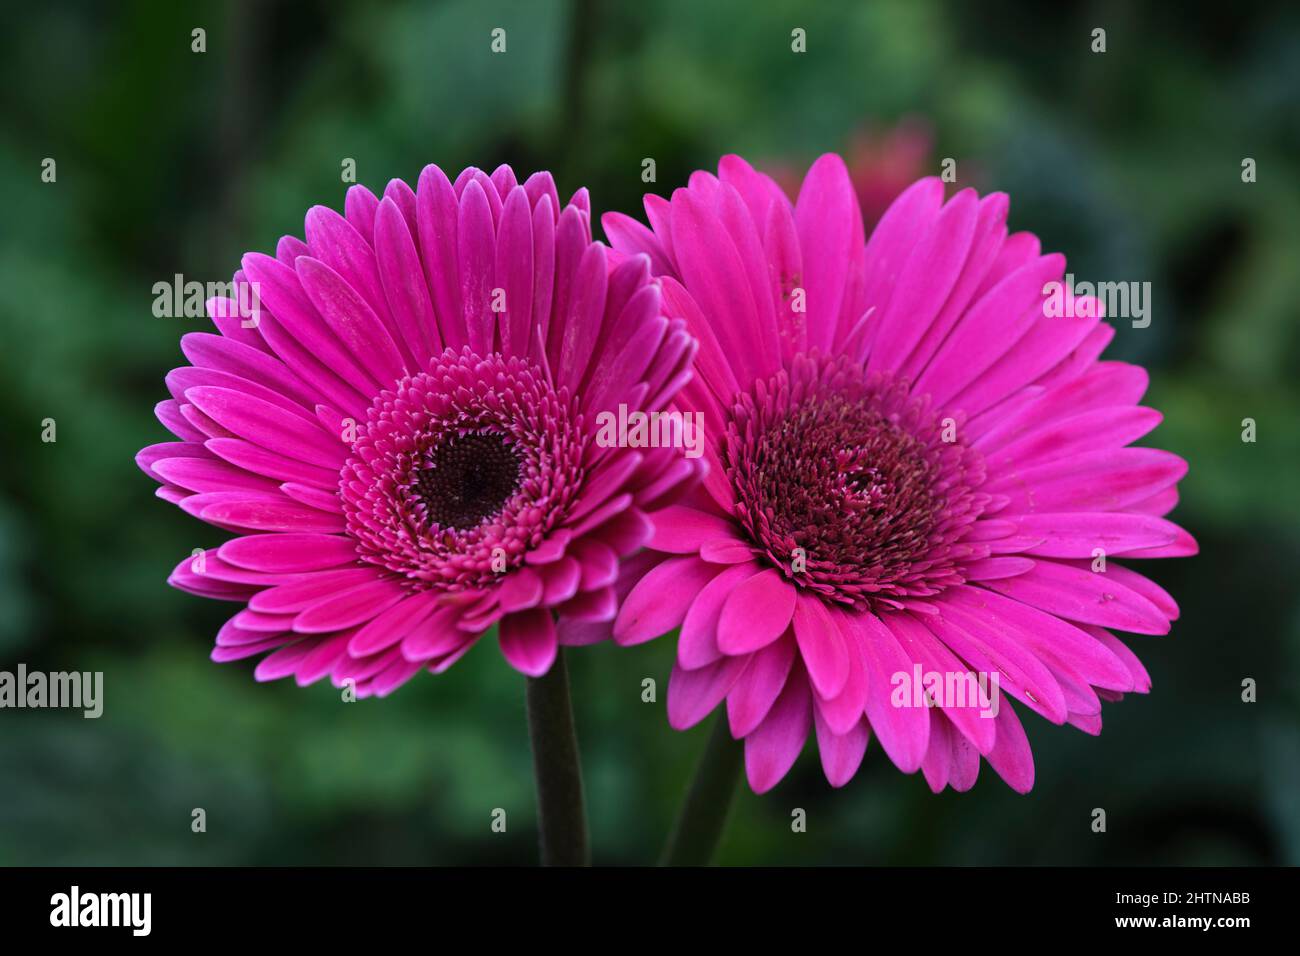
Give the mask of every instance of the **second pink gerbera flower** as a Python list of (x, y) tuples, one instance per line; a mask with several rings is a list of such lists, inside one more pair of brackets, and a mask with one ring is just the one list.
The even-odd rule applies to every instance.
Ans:
[(224, 298), (208, 303), (219, 334), (192, 333), (181, 340), (189, 364), (170, 372), (158, 416), (178, 440), (148, 447), (137, 456), (143, 470), (161, 483), (159, 494), (201, 520), (241, 535), (178, 564), (170, 583), (196, 594), (245, 604), (218, 633), (213, 658), (223, 662), (270, 652), (256, 668), (257, 678), (353, 681), (358, 695), (385, 695), (423, 669), (440, 672), (461, 657), (495, 623), (506, 659), (532, 677), (549, 670), (559, 644), (554, 615), (580, 623), (613, 619), (618, 568), (651, 534), (646, 512), (669, 500), (694, 473), (693, 464), (669, 449), (602, 448), (596, 441), (595, 416), (620, 405), (649, 412), (665, 406), (687, 376), (695, 345), (680, 321), (667, 318), (644, 259), (610, 265), (604, 245), (592, 242), (585, 190), (562, 208), (549, 173), (518, 183), (511, 169), (466, 170), (453, 182), (429, 165), (415, 190), (393, 180), (381, 200), (359, 185), (348, 193), (345, 216), (317, 206), (306, 216), (306, 240), (282, 238), (275, 257), (249, 253), (234, 282), (259, 289), (257, 315)]
[(1072, 301), (1072, 318), (1045, 312), (1045, 286), (1063, 279), (1064, 257), (1042, 254), (1034, 235), (1006, 233), (1007, 197), (964, 190), (945, 203), (942, 182), (922, 179), (897, 198), (868, 240), (847, 171), (838, 156), (824, 156), (811, 168), (795, 203), (738, 157), (723, 158), (717, 177), (699, 171), (670, 200), (646, 197), (651, 230), (615, 213), (602, 220), (617, 251), (650, 255), (671, 313), (684, 316), (700, 341), (696, 378), (679, 396), (682, 406), (704, 411), (708, 476), (690, 500), (655, 516), (658, 564), (640, 580), (621, 582), (628, 594), (612, 630), (616, 640), (629, 644), (682, 628), (667, 703), (673, 727), (696, 724), (724, 700), (733, 736), (744, 739), (749, 784), (761, 793), (780, 781), (814, 731), (828, 781), (842, 786), (857, 770), (872, 732), (900, 770), (923, 772), (932, 789), (972, 787), (982, 755), (1016, 791), (1032, 787), (1034, 764), (1014, 708), (946, 698), (940, 684), (927, 707), (899, 688), (920, 673), (951, 679), (997, 674), (1002, 692), (1051, 721), (1099, 733), (1101, 700), (1150, 689), (1146, 670), (1113, 631), (1165, 634), (1179, 610), (1163, 589), (1108, 557), (1151, 558), (1196, 553), (1191, 536), (1161, 517), (1174, 507), (1186, 462), (1162, 450), (1125, 447), (1158, 425), (1160, 414), (1137, 405), (1148, 382), (1142, 368), (1097, 359), (1113, 334), (1095, 301)]

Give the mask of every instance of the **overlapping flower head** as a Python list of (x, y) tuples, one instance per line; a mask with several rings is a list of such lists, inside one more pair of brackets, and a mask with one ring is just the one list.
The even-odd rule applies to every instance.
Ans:
[(597, 413), (621, 405), (648, 413), (665, 407), (688, 377), (696, 344), (680, 319), (669, 319), (643, 256), (611, 261), (604, 246), (592, 241), (585, 189), (562, 208), (551, 175), (538, 172), (521, 185), (507, 165), (490, 175), (470, 167), (453, 182), (429, 165), (414, 190), (394, 179), (380, 199), (360, 185), (348, 191), (344, 216), (318, 205), (306, 215), (305, 241), (285, 236), (273, 256), (245, 255), (234, 286), (257, 294), (208, 301), (217, 332), (184, 335), (181, 347), (190, 364), (171, 371), (157, 416), (178, 439), (144, 449), (137, 458), (164, 498), (204, 521), (239, 534), (218, 548), (183, 558), (169, 581), (192, 593), (244, 604), (218, 633), (212, 659), (223, 662), (270, 652), (256, 667), (258, 679), (353, 681), (359, 696), (386, 694), (422, 670), (444, 671), (495, 624), (506, 660), (528, 676), (546, 673), (558, 650), (556, 617), (576, 624), (613, 620), (619, 564), (649, 540), (648, 513), (676, 496), (697, 474), (693, 463), (671, 449), (606, 448), (595, 440)]
[[(782, 779), (814, 732), (826, 778), (838, 787), (855, 775), (871, 736), (903, 772), (922, 771), (932, 790), (970, 788), (983, 758), (1018, 792), (1033, 786), (1033, 760), (1021, 723), (1006, 696), (1051, 721), (1099, 734), (1102, 702), (1150, 689), (1148, 673), (1115, 631), (1164, 635), (1179, 611), (1167, 592), (1119, 561), (1195, 554), (1195, 541), (1164, 517), (1175, 505), (1186, 462), (1163, 450), (1129, 446), (1159, 424), (1160, 413), (1139, 405), (1148, 377), (1140, 367), (1098, 358), (1114, 334), (1097, 301), (1061, 293), (1065, 315), (1045, 306), (1065, 264), (1028, 233), (1007, 234), (1008, 197), (963, 190), (945, 202), (942, 182), (925, 178), (902, 192), (867, 239), (847, 169), (830, 154), (812, 165), (795, 202), (737, 156), (723, 158), (717, 176), (699, 171), (669, 199), (646, 197), (649, 227), (611, 212), (602, 221), (616, 251), (649, 255), (669, 306), (701, 340), (694, 379), (678, 397), (683, 406), (704, 410), (708, 475), (688, 500), (655, 515), (653, 570), (640, 562), (619, 583), (626, 596), (611, 632), (620, 643), (640, 642), (681, 627), (667, 705), (672, 726), (689, 728), (724, 702), (732, 735), (744, 739), (748, 782), (761, 793)], [(921, 707), (906, 685), (919, 674), (927, 684)], [(964, 700), (943, 687), (982, 689)]]

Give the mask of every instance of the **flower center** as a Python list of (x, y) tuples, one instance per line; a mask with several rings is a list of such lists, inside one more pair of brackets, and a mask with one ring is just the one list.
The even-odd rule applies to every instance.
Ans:
[(501, 511), (520, 485), (522, 458), (506, 437), (496, 433), (483, 432), (454, 437), (436, 447), (428, 457), (428, 467), (417, 472), (415, 488), (426, 509), (430, 523), (446, 528), (465, 529), (479, 524)]
[(482, 358), (466, 348), (459, 352), (449, 349), (432, 361), (428, 371), (409, 376), (376, 397), (341, 474), (341, 498), (348, 531), (356, 541), (360, 559), (405, 575), (415, 587), (460, 590), (487, 587), (564, 521), (582, 483), (585, 445), (577, 406), (566, 389), (554, 389), (548, 375), (525, 360), (492, 353)]
[(960, 542), (990, 499), (975, 491), (984, 480), (983, 457), (957, 439), (957, 420), (938, 418), (929, 408), (928, 399), (910, 397), (908, 383), (865, 371), (850, 361), (813, 355), (798, 356), (790, 367), (734, 404), (722, 459), (737, 495), (736, 515), (758, 549), (791, 580), (838, 602), (862, 608), (900, 607), (900, 598), (932, 594), (963, 580), (960, 563), (988, 549)]

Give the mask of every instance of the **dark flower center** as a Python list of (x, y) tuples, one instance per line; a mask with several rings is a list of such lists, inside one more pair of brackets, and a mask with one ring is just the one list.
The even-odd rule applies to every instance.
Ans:
[(431, 361), (427, 370), (410, 376), (377, 395), (341, 473), (340, 491), (348, 532), (356, 541), (360, 559), (405, 576), (416, 589), (475, 590), (498, 580), (503, 570), (515, 567), (566, 517), (583, 485), (585, 443), (580, 415), (567, 389), (553, 387), (549, 374), (524, 359), (492, 353), (482, 357), (467, 349), (447, 349)]
[(943, 422), (922, 398), (911, 397), (907, 383), (867, 372), (846, 360), (812, 355), (797, 357), (790, 370), (760, 384), (753, 396), (742, 396), (732, 410), (722, 459), (737, 496), (736, 515), (757, 549), (794, 582), (837, 602), (867, 608), (898, 607), (902, 598), (931, 594), (962, 581), (960, 563), (980, 549), (960, 542), (989, 499), (975, 491), (984, 480), (982, 456), (957, 439), (945, 440)]
[(418, 472), (415, 489), (425, 505), (430, 522), (444, 528), (465, 529), (473, 527), (498, 513), (519, 488), (521, 482), (522, 458), (517, 449), (502, 434), (488, 432), (468, 434), (452, 438), (433, 449), (428, 459), (428, 466)]

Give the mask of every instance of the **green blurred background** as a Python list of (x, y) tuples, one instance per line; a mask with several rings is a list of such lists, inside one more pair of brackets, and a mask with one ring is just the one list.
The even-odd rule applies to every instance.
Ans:
[[(166, 437), (152, 413), (182, 335), (207, 321), (154, 318), (152, 284), (173, 277), (225, 281), (244, 249), (270, 250), (314, 202), (343, 207), (342, 159), (377, 193), (394, 176), (413, 183), (423, 165), (551, 168), (564, 195), (587, 184), (598, 209), (640, 213), (642, 158), (656, 159), (659, 193), (732, 151), (799, 171), (819, 152), (846, 148), (867, 124), (884, 131), (909, 115), (928, 123), (935, 139), (911, 161), (919, 176), (956, 157), (959, 184), (1010, 192), (1013, 228), (1035, 230), (1080, 279), (1151, 281), (1154, 321), (1143, 331), (1122, 325), (1107, 356), (1146, 363), (1164, 423), (1151, 439), (1191, 460), (1177, 518), (1201, 540), (1200, 557), (1148, 565), (1184, 608), (1170, 637), (1133, 639), (1155, 682), (1153, 694), (1106, 706), (1100, 738), (1027, 718), (1039, 781), (1029, 796), (1016, 796), (985, 766), (973, 793), (932, 796), (920, 776), (902, 777), (873, 743), (861, 773), (840, 792), (826, 786), (811, 746), (787, 780), (764, 798), (741, 792), (719, 854), (720, 863), (1055, 864), (1294, 864), (1300, 861), (1300, 688), (1298, 307), (1300, 300), (1300, 13), (1292, 3), (1179, 5), (988, 3), (488, 2), (424, 3), (50, 3), (5, 11), (0, 48), (0, 668), (104, 670), (106, 713), (96, 722), (69, 711), (0, 711), (0, 864), (473, 864), (534, 862), (536, 822), (520, 678), (488, 642), (442, 677), (420, 677), (387, 701), (344, 704), (330, 685), (254, 684), (249, 663), (210, 664), (211, 637), (234, 606), (174, 592), (163, 581), (180, 557), (225, 538), (161, 501), (131, 460), (138, 448)], [(570, 654), (597, 863), (653, 861), (708, 730), (669, 731), (663, 711), (671, 643), (621, 650), (604, 645)], [(1245, 677), (1259, 681), (1259, 703), (1240, 701)], [(492, 28), (507, 30), (507, 53), (489, 51)], [(1093, 27), (1107, 29), (1107, 53), (1090, 52)], [(807, 54), (791, 53), (792, 28), (807, 30)], [(658, 680), (658, 702), (641, 702), (642, 678)], [(1094, 807), (1108, 811), (1108, 833), (1090, 831)], [(193, 28), (207, 29), (207, 53), (190, 52)], [(191, 833), (192, 808), (207, 810), (207, 833)], [(1257, 160), (1258, 182), (1241, 182), (1242, 158)], [(807, 810), (807, 833), (791, 833), (792, 809)], [(44, 418), (57, 420), (57, 443), (39, 440)], [(1242, 443), (1244, 417), (1258, 421), (1258, 442)], [(41, 183), (43, 158), (57, 160), (57, 182)], [(489, 829), (496, 807), (508, 811), (506, 834)]]

